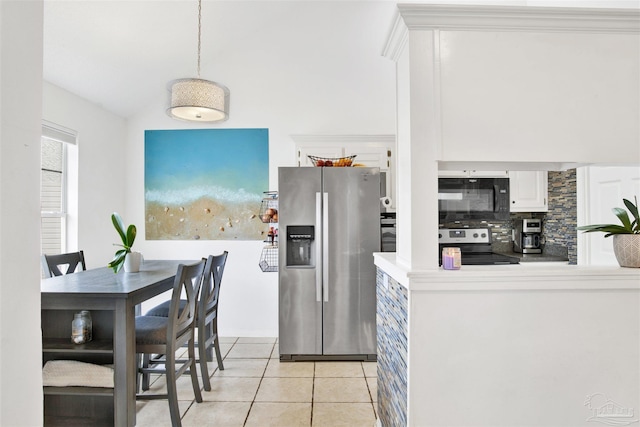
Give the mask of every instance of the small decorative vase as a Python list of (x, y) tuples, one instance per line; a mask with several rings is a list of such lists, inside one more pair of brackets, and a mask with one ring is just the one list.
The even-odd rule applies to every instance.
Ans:
[(640, 268), (640, 234), (618, 234), (613, 236), (613, 245), (614, 253), (618, 262), (621, 267), (625, 267)]
[(142, 254), (139, 252), (131, 252), (126, 254), (124, 264), (124, 271), (130, 273), (134, 273), (139, 272), (141, 261), (142, 263)]

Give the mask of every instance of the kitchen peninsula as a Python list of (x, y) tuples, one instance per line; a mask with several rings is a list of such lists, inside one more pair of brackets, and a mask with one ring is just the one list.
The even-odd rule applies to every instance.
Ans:
[(378, 273), (378, 346), (390, 351), (379, 351), (379, 408), (382, 425), (445, 426), (586, 425), (591, 412), (584, 404), (589, 395), (602, 393), (615, 402), (637, 411), (640, 400), (639, 364), (640, 354), (640, 270), (628, 268), (525, 264), (498, 266), (464, 266), (459, 270), (410, 271), (399, 265), (394, 254), (382, 253), (375, 256)]
[(457, 272), (438, 268), (438, 170), (465, 170), (562, 171), (583, 165), (604, 164), (640, 165), (640, 23), (639, 10), (487, 6), (401, 4), (384, 53), (397, 64), (397, 252), (376, 254), (378, 301), (378, 375), (379, 426), (572, 426), (614, 421), (636, 422), (640, 404), (640, 269), (523, 262), (517, 265), (462, 266)]

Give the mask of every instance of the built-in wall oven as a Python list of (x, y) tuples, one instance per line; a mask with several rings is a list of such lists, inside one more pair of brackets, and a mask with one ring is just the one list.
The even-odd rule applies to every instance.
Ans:
[(508, 220), (510, 211), (509, 188), (509, 178), (438, 178), (438, 195), (439, 217), (441, 223), (468, 219), (489, 220)]
[(381, 252), (396, 252), (396, 212), (381, 212)]

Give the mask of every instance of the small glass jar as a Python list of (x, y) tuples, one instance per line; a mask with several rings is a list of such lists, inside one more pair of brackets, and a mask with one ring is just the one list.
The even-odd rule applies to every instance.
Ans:
[(86, 310), (82, 310), (81, 313), (82, 317), (85, 319), (86, 333), (86, 337), (85, 341), (88, 342), (92, 340), (92, 319), (90, 311)]
[(92, 337), (92, 321), (91, 316), (89, 311), (84, 310), (74, 314), (74, 318), (72, 322), (72, 334), (71, 338), (73, 343), (78, 344), (82, 344), (91, 341)]
[(442, 251), (442, 265), (443, 269), (448, 270), (457, 270), (461, 268), (461, 255), (460, 248), (454, 247), (445, 247)]

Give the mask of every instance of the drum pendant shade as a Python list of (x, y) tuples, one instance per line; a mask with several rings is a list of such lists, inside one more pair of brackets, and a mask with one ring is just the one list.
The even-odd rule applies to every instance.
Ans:
[(177, 119), (190, 121), (213, 122), (228, 120), (229, 91), (226, 87), (215, 82), (196, 78), (177, 79), (169, 83), (171, 94), (170, 107), (166, 112), (172, 117)]
[(206, 80), (200, 78), (201, 52), (201, 42), (202, 0), (198, 0), (197, 56), (197, 78), (187, 78), (174, 80), (169, 83), (170, 97), (170, 107), (166, 110), (169, 116), (180, 120), (202, 122), (220, 122), (228, 119), (230, 93), (228, 88), (218, 83)]

